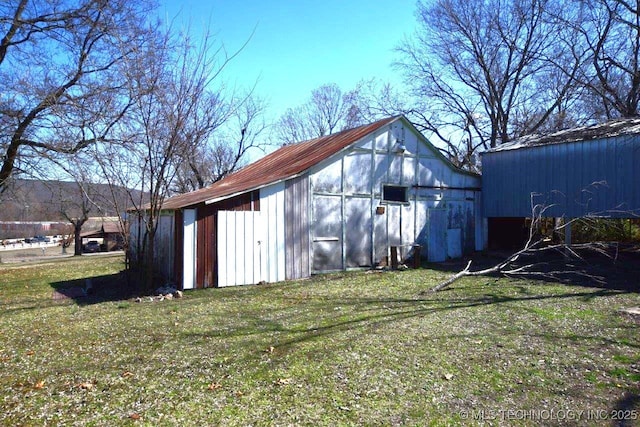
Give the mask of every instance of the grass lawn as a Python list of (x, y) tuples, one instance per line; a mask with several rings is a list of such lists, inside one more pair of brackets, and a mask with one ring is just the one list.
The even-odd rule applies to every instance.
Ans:
[(161, 302), (52, 300), (53, 286), (79, 278), (111, 275), (115, 282), (123, 265), (120, 259), (85, 257), (35, 265), (0, 266), (0, 425), (477, 425), (590, 425), (615, 424), (610, 418), (627, 418), (628, 425), (640, 425), (640, 325), (638, 319), (619, 313), (620, 308), (640, 305), (640, 294), (594, 288), (494, 278), (468, 278), (439, 293), (419, 295), (449, 274), (431, 270), (377, 273), (358, 272), (317, 276), (308, 281), (187, 292), (182, 299)]

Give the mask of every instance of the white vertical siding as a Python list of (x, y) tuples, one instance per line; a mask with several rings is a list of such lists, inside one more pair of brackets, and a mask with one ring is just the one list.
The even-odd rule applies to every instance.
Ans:
[(251, 211), (218, 211), (218, 233), (217, 237), (218, 263), (218, 286), (221, 287), (256, 284), (264, 280), (264, 266), (262, 262), (264, 255), (262, 243), (265, 239), (265, 217), (261, 212)]
[(183, 285), (183, 289), (195, 289), (196, 274), (196, 265), (197, 261), (196, 252), (196, 228), (197, 224), (196, 219), (196, 209), (185, 209), (183, 213), (183, 276), (182, 281)]
[(265, 257), (265, 275), (264, 280), (271, 283), (285, 280), (285, 216), (284, 212), (285, 206), (285, 183), (281, 182), (264, 188), (260, 190), (260, 209), (266, 216), (265, 232), (266, 232), (264, 244), (266, 248)]

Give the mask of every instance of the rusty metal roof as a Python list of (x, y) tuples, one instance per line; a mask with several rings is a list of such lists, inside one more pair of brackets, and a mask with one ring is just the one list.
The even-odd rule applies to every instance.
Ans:
[(299, 175), (315, 165), (328, 158), (367, 135), (387, 125), (400, 118), (402, 116), (394, 116), (366, 125), (361, 126), (334, 134), (290, 145), (285, 146), (217, 182), (206, 188), (187, 193), (174, 196), (164, 201), (162, 208), (167, 210), (178, 209), (214, 200), (219, 200), (250, 191)]

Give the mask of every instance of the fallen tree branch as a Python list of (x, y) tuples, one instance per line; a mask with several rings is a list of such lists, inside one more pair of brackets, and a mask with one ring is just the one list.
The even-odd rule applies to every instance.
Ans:
[[(616, 255), (613, 256), (606, 251), (607, 245), (601, 242), (597, 242), (586, 244), (581, 244), (569, 246), (564, 244), (558, 244), (541, 247), (538, 247), (542, 240), (536, 242), (529, 247), (526, 247), (511, 255), (503, 261), (492, 267), (476, 271), (470, 271), (472, 261), (468, 262), (465, 268), (422, 294), (440, 291), (446, 288), (458, 280), (463, 277), (487, 275), (494, 273), (498, 273), (507, 276), (533, 276), (557, 278), (560, 274), (568, 273), (568, 271), (552, 271), (548, 272), (530, 271), (541, 264), (537, 263), (527, 264), (511, 268), (507, 268), (516, 261), (523, 255), (535, 254), (550, 251), (558, 251), (565, 254), (569, 254), (580, 260), (584, 259), (575, 250), (582, 249), (588, 249), (614, 260), (617, 258), (617, 245), (616, 248)], [(581, 272), (572, 271), (570, 273), (588, 277), (599, 283), (606, 283), (605, 277), (589, 275)]]
[[(529, 227), (527, 240), (522, 248), (505, 259), (492, 267), (477, 271), (470, 271), (472, 261), (468, 262), (465, 268), (427, 291), (420, 293), (436, 292), (446, 288), (461, 278), (469, 276), (478, 276), (498, 273), (507, 276), (539, 276), (557, 279), (558, 275), (571, 273), (588, 277), (600, 283), (605, 283), (605, 278), (576, 271), (534, 271), (534, 267), (539, 267), (540, 263), (530, 263), (523, 265), (512, 265), (524, 255), (535, 255), (552, 251), (556, 251), (562, 254), (567, 258), (573, 258), (585, 261), (578, 251), (583, 250), (590, 250), (616, 261), (618, 257), (618, 247), (615, 243), (615, 253), (613, 257), (607, 250), (612, 246), (603, 242), (593, 242), (578, 244), (568, 244), (563, 243), (547, 244), (552, 240), (541, 235), (542, 226), (548, 210), (557, 206), (553, 204), (547, 205), (534, 203), (534, 198), (540, 194), (531, 193), (531, 222)], [(570, 230), (571, 224), (580, 218), (567, 219), (563, 217), (556, 221), (551, 232), (551, 237)], [(595, 218), (606, 217), (607, 211), (591, 215)], [(636, 212), (631, 212), (630, 217), (638, 216)], [(593, 185), (602, 185), (602, 183), (594, 183)]]
[(469, 269), (471, 265), (472, 261), (469, 261), (465, 269), (457, 273), (451, 277), (447, 280), (430, 289), (429, 291), (431, 292), (435, 292), (445, 288), (446, 287), (453, 283), (460, 278), (469, 275)]

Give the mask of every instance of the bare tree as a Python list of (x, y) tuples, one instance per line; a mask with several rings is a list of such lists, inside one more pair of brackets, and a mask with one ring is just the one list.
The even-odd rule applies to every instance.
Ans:
[[(160, 34), (126, 61), (122, 69), (127, 81), (131, 106), (117, 128), (119, 144), (98, 144), (94, 150), (101, 169), (108, 177), (109, 181), (130, 189), (136, 189), (138, 193), (130, 192), (128, 210), (132, 233), (129, 243), (133, 263), (142, 266), (144, 285), (150, 289), (153, 285), (156, 234), (164, 200), (172, 193), (180, 168), (197, 158), (199, 151), (215, 137), (217, 131), (235, 117), (245, 117), (239, 111), (251, 101), (247, 96), (241, 97), (226, 89), (220, 74), (239, 51), (229, 55), (208, 33), (198, 45), (187, 36), (176, 38), (169, 27), (164, 34)], [(241, 146), (233, 148), (235, 155), (229, 167), (237, 166), (248, 148), (250, 135), (245, 127), (240, 139)]]
[(40, 208), (34, 202), (33, 194), (29, 191), (24, 190), (29, 187), (18, 180), (12, 179), (7, 180), (3, 189), (0, 193), (0, 204), (2, 207), (0, 214), (0, 220), (5, 221), (28, 221), (39, 217), (35, 215)]
[[(129, 248), (133, 245), (130, 241), (130, 217), (128, 210), (134, 212), (133, 218), (137, 218), (136, 212), (141, 215), (149, 201), (148, 193), (142, 191), (144, 182), (140, 173), (140, 159), (129, 154), (129, 144), (122, 142), (109, 144), (95, 144), (89, 151), (91, 159), (99, 170), (101, 178), (107, 185), (109, 189), (107, 199), (117, 214), (118, 220), (118, 225), (123, 237), (123, 246), (128, 256)], [(126, 261), (130, 261), (127, 256)]]
[(572, 125), (570, 107), (574, 96), (574, 77), (582, 63), (584, 53), (577, 50), (571, 42), (574, 38), (571, 28), (560, 24), (559, 16), (563, 16), (562, 4), (553, 0), (517, 0), (512, 2), (472, 0), (440, 0), (433, 2), (419, 2), (417, 11), (419, 29), (413, 38), (406, 40), (398, 49), (403, 59), (396, 65), (405, 73), (407, 85), (411, 88), (412, 104), (404, 109), (421, 130), (430, 132), (444, 144), (451, 158), (460, 165), (469, 167), (475, 152), (506, 142), (515, 137), (536, 132), (553, 122), (556, 129)]
[[(43, 184), (50, 189), (50, 199), (48, 204), (56, 210), (58, 215), (69, 223), (72, 228), (72, 232), (74, 239), (74, 256), (82, 255), (82, 228), (92, 215), (102, 216), (104, 212), (102, 205), (104, 197), (95, 181), (97, 176), (92, 170), (91, 163), (87, 156), (81, 156), (81, 152), (71, 155), (58, 155), (48, 158), (53, 167), (47, 168), (50, 180), (42, 180)], [(73, 186), (62, 186), (57, 184), (61, 181), (71, 182)], [(69, 191), (70, 187), (74, 190)]]
[(266, 144), (259, 139), (267, 127), (262, 116), (266, 107), (265, 102), (251, 94), (240, 97), (232, 102), (234, 106), (229, 118), (219, 129), (204, 138), (198, 138), (198, 142), (190, 146), (183, 156), (183, 161), (178, 165), (175, 181), (172, 189), (172, 193), (184, 193), (203, 188), (220, 180), (230, 173), (245, 165), (245, 160), (249, 151), (255, 149), (262, 150), (266, 149)]
[(73, 228), (74, 244), (74, 255), (78, 256), (82, 254), (82, 228), (89, 218), (91, 213), (98, 210), (93, 199), (91, 183), (87, 182), (81, 178), (75, 181), (77, 193), (73, 194), (61, 194), (56, 197), (58, 206), (58, 211), (62, 217), (66, 219)]
[[(123, 99), (113, 94), (123, 89), (123, 77), (116, 68), (119, 63), (138, 49), (146, 40), (144, 24), (152, 3), (146, 0), (133, 2), (121, 0), (10, 0), (0, 3), (0, 79), (3, 83), (3, 92), (0, 101), (0, 190), (4, 187), (7, 180), (13, 172), (29, 168), (29, 163), (37, 160), (36, 149), (52, 152), (72, 153), (98, 141), (105, 141), (111, 128), (129, 106), (116, 101)], [(101, 127), (93, 126), (93, 132), (83, 125), (89, 122), (102, 123)], [(73, 123), (73, 133), (68, 130), (68, 123)]]
[(60, 236), (59, 243), (62, 249), (62, 253), (65, 254), (67, 253), (67, 250), (75, 240), (74, 227), (70, 224), (63, 225), (57, 225), (53, 227), (53, 232)]
[(586, 67), (582, 68), (578, 78), (580, 82), (588, 91), (584, 104), (596, 120), (638, 116), (640, 99), (640, 3), (623, 0), (607, 0), (585, 1), (577, 0), (573, 6), (580, 14), (580, 18), (567, 20), (566, 25), (575, 27), (581, 33), (579, 41), (585, 45), (589, 55)]
[(283, 144), (293, 143), (332, 134), (338, 131), (355, 127), (363, 123), (363, 118), (358, 102), (358, 88), (344, 93), (336, 83), (323, 85), (313, 90), (308, 101), (299, 107), (288, 109), (276, 124), (276, 139)]
[[(200, 118), (194, 115), (199, 111), (207, 115), (205, 120), (216, 120), (215, 116), (208, 116), (209, 111), (226, 114), (226, 109), (214, 95), (207, 92), (211, 62), (203, 53), (191, 58), (194, 50), (185, 48), (175, 61), (171, 56), (173, 39), (167, 34), (156, 42), (156, 46), (142, 52), (128, 64), (126, 71), (130, 84), (133, 105), (130, 111), (130, 119), (123, 135), (125, 147), (123, 152), (140, 176), (140, 187), (149, 194), (148, 204), (132, 206), (137, 217), (132, 223), (135, 227), (135, 242), (130, 241), (134, 263), (144, 267), (144, 281), (147, 288), (151, 289), (153, 281), (156, 233), (163, 201), (170, 194), (170, 185), (174, 178), (182, 156), (190, 147), (189, 134), (194, 123), (204, 126)], [(216, 123), (208, 122), (208, 126), (214, 127)]]

